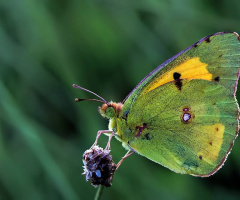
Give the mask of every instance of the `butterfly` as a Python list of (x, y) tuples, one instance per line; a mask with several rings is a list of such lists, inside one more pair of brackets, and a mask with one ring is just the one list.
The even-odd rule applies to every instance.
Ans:
[(121, 103), (108, 102), (96, 94), (86, 89), (76, 85), (73, 86), (93, 93), (105, 103), (99, 109), (100, 114), (109, 120), (109, 130), (103, 131), (99, 131), (99, 133), (113, 134), (122, 144), (127, 150), (131, 150), (151, 160), (164, 166), (177, 173), (188, 174), (195, 176), (206, 177), (212, 175), (221, 168), (230, 152), (239, 129), (239, 107), (236, 98), (237, 85), (239, 76), (240, 56), (240, 40), (238, 34), (234, 32), (220, 32), (203, 38), (197, 42), (166, 61), (155, 69), (140, 82)]

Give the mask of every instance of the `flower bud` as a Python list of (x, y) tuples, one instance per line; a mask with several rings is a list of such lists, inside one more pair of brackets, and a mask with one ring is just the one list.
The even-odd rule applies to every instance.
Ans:
[(85, 151), (83, 155), (84, 173), (82, 173), (86, 176), (86, 180), (91, 182), (94, 187), (98, 187), (96, 186), (101, 185), (108, 187), (112, 186), (111, 185), (112, 179), (117, 167), (115, 163), (113, 162), (112, 157), (110, 154), (110, 150), (104, 149), (96, 145), (91, 148)]

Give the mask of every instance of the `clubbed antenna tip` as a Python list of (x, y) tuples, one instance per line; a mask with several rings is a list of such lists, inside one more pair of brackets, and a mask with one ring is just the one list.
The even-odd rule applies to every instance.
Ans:
[(100, 99), (102, 100), (94, 99), (82, 99), (76, 98), (75, 101), (77, 102), (87, 100), (93, 101), (97, 101), (105, 103), (107, 103), (107, 101), (103, 98), (95, 93), (87, 89), (82, 87), (75, 84), (71, 85), (75, 88), (83, 90), (94, 95)]

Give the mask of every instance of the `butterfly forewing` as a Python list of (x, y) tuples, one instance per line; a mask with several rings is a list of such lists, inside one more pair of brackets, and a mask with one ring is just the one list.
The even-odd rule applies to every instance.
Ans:
[(119, 116), (118, 125), (118, 133), (121, 137), (123, 142), (144, 156), (173, 170), (180, 173), (186, 173), (198, 176), (209, 176), (219, 169), (225, 160), (233, 144), (238, 132), (238, 119), (239, 113), (235, 95), (239, 71), (240, 61), (240, 51), (239, 38), (236, 33), (218, 33), (204, 38), (176, 56), (166, 62), (151, 73), (136, 87), (126, 100)]

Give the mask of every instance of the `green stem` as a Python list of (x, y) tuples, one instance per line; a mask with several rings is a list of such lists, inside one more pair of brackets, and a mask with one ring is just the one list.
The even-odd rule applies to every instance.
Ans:
[(99, 185), (97, 192), (95, 196), (94, 200), (100, 200), (101, 195), (103, 190), (103, 186), (101, 185)]

